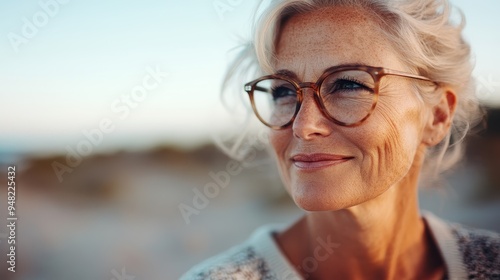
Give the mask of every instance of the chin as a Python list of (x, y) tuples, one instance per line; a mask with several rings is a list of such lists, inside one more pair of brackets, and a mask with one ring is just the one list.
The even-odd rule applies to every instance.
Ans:
[(335, 211), (345, 209), (360, 204), (355, 199), (349, 198), (345, 195), (332, 193), (327, 193), (323, 192), (313, 193), (315, 192), (310, 190), (306, 190), (303, 192), (300, 191), (292, 193), (292, 197), (296, 205), (302, 209), (306, 211)]
[(354, 181), (350, 178), (343, 178), (339, 180), (338, 176), (333, 178), (329, 177), (321, 176), (317, 174), (307, 174), (307, 176), (291, 176), (287, 178), (285, 186), (289, 194), (299, 208), (308, 211), (333, 211), (343, 209), (352, 206), (355, 194), (363, 193), (362, 192), (352, 191), (358, 187), (350, 184), (326, 183), (329, 182), (345, 182)]
[(339, 206), (335, 208), (335, 205), (310, 202), (295, 201), (296, 205), (300, 208), (305, 211), (312, 212), (331, 211), (335, 211), (340, 210), (345, 208)]

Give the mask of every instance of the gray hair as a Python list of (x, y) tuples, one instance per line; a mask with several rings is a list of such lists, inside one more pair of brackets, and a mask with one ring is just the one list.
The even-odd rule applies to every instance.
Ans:
[[(264, 12), (254, 27), (254, 41), (246, 44), (240, 54), (231, 65), (224, 81), (223, 90), (232, 80), (236, 80), (242, 88), (242, 77), (271, 73), (276, 59), (275, 55), (277, 39), (286, 20), (295, 15), (316, 11), (333, 6), (350, 6), (364, 9), (374, 15), (383, 33), (392, 44), (403, 63), (416, 72), (453, 89), (457, 95), (458, 103), (450, 130), (446, 137), (437, 145), (428, 149), (425, 157), (423, 173), (429, 179), (450, 169), (462, 158), (464, 149), (464, 138), (481, 119), (482, 115), (475, 93), (475, 84), (471, 74), (473, 69), (470, 46), (464, 39), (462, 34), (465, 24), (464, 15), (459, 11), (459, 20), (455, 24), (452, 19), (452, 7), (447, 0), (274, 0)], [(420, 89), (420, 94), (424, 103), (431, 104), (439, 100), (431, 93)]]

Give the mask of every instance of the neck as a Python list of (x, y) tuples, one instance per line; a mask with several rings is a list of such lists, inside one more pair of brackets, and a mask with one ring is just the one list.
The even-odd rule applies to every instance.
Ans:
[[(429, 244), (433, 242), (424, 223), (419, 214), (417, 192), (418, 176), (421, 166), (414, 166), (405, 178), (376, 198), (356, 206), (336, 211), (314, 212), (309, 213), (289, 230), (278, 236), (278, 242), (292, 261), (300, 266), (299, 272), (312, 279), (336, 276), (340, 279), (377, 279), (414, 278), (416, 272), (422, 273), (435, 269), (436, 264), (429, 264), (428, 256), (434, 253)], [(313, 256), (317, 259), (314, 267), (312, 264), (305, 267), (303, 262), (309, 256)], [(330, 250), (324, 250), (319, 255), (320, 247), (325, 243), (330, 244)], [(298, 246), (296, 240), (307, 240)], [(286, 244), (295, 244), (290, 246)]]

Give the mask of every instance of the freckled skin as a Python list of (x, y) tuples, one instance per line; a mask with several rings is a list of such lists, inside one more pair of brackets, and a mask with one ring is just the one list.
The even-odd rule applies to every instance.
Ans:
[[(276, 236), (279, 247), (294, 267), (300, 267), (306, 258), (314, 255), (318, 238), (329, 236), (340, 245), (326, 260), (319, 262), (316, 271), (310, 272), (298, 271), (309, 279), (442, 279), (445, 272), (445, 265), (427, 227), (419, 215), (417, 193), (417, 185), (426, 147), (438, 143), (448, 131), (456, 102), (455, 93), (449, 89), (437, 89), (435, 94), (444, 93), (438, 105), (429, 107), (421, 102), (412, 86), (415, 80), (391, 76), (387, 76), (381, 80), (378, 102), (374, 112), (365, 122), (355, 127), (344, 127), (334, 124), (323, 115), (314, 100), (312, 89), (306, 89), (302, 106), (292, 126), (283, 130), (271, 130), (270, 139), (285, 187), (298, 206), (309, 211), (296, 223)], [(275, 69), (293, 71), (302, 82), (315, 82), (325, 69), (340, 64), (361, 64), (384, 67), (408, 72), (379, 29), (377, 22), (367, 11), (349, 7), (334, 7), (292, 17), (283, 27), (276, 50), (277, 62)], [(318, 170), (305, 172), (299, 169), (290, 161), (290, 157), (299, 153), (325, 153), (353, 157), (349, 161)]]
[[(281, 176), (288, 191), (299, 206), (307, 210), (337, 210), (353, 206), (377, 197), (408, 174), (413, 162), (421, 141), (424, 122), (421, 116), (425, 108), (410, 87), (412, 80), (390, 76), (382, 79), (381, 90), (375, 111), (365, 122), (356, 127), (343, 127), (335, 124), (323, 116), (313, 98), (312, 89), (307, 89), (301, 109), (292, 127), (285, 130), (271, 132), (270, 139), (277, 158)], [(316, 81), (326, 68), (341, 64), (360, 64), (409, 71), (400, 61), (390, 45), (370, 16), (365, 12), (354, 9), (343, 8), (341, 12), (332, 13), (331, 8), (321, 12), (295, 16), (285, 24), (277, 45), (277, 59), (276, 70), (286, 69), (295, 72), (301, 81)], [(290, 157), (298, 153), (326, 153), (350, 156), (355, 158), (348, 162), (310, 173), (301, 172), (290, 162)]]

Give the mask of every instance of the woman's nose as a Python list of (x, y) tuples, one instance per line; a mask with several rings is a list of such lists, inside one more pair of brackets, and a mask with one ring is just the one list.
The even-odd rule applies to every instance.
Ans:
[(333, 122), (326, 118), (316, 101), (314, 94), (314, 90), (311, 88), (303, 88), (303, 100), (300, 108), (293, 122), (292, 129), (295, 137), (305, 140), (311, 140), (316, 137), (327, 136), (331, 134), (333, 125)]

